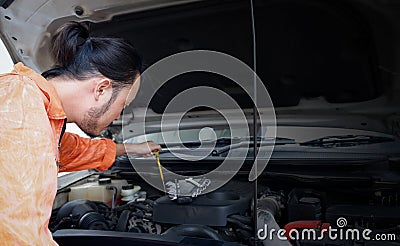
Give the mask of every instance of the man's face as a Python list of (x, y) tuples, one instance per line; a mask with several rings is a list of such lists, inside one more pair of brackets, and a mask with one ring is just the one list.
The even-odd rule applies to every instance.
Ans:
[(87, 134), (92, 137), (97, 136), (111, 124), (113, 120), (117, 120), (125, 106), (131, 103), (136, 96), (137, 93), (140, 86), (140, 80), (137, 80), (132, 87), (130, 91), (130, 87), (124, 88), (118, 92), (114, 95), (112, 94), (107, 102), (106, 102), (101, 106), (94, 106), (89, 108), (83, 115), (80, 121), (75, 123)]

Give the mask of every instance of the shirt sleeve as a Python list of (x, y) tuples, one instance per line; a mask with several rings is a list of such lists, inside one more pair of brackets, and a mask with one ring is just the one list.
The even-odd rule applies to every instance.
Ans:
[(81, 137), (78, 135), (66, 131), (62, 138), (61, 143), (60, 168), (59, 172), (65, 172), (91, 169), (106, 170), (114, 163), (116, 155), (116, 144), (112, 140), (104, 138), (100, 139), (93, 139)]

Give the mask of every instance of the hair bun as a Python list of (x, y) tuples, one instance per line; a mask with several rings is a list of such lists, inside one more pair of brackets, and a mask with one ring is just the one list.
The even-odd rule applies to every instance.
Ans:
[(90, 38), (88, 24), (73, 22), (69, 22), (60, 28), (54, 37), (53, 50), (56, 63), (53, 68), (43, 73), (43, 76), (49, 79), (61, 76), (65, 76), (69, 79), (78, 80), (83, 80), (101, 75), (112, 80), (113, 99), (119, 92), (121, 88), (128, 88), (135, 82), (142, 69), (142, 59), (133, 46), (129, 41), (115, 37), (102, 37)]
[(68, 66), (73, 60), (77, 53), (80, 46), (84, 44), (89, 37), (89, 30), (87, 25), (85, 24), (73, 21), (74, 22), (69, 22), (58, 29), (56, 35), (54, 36), (53, 47), (53, 52), (57, 65), (64, 67)]

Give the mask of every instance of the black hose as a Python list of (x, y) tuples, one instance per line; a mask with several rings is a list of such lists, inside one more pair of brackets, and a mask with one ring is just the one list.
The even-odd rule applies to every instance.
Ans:
[(163, 235), (168, 235), (185, 236), (194, 237), (207, 238), (220, 241), (223, 241), (221, 237), (214, 230), (209, 227), (203, 225), (199, 225), (183, 224), (184, 225), (179, 225), (168, 229), (168, 230), (163, 233)]
[(252, 227), (245, 224), (236, 219), (232, 218), (227, 218), (227, 220), (228, 222), (233, 224), (237, 226), (242, 229), (249, 231), (253, 231), (253, 228)]
[(252, 221), (251, 217), (244, 216), (235, 214), (236, 215), (233, 215), (229, 216), (229, 217), (237, 220), (245, 224), (251, 224), (252, 222)]
[(127, 224), (129, 219), (130, 213), (130, 211), (128, 210), (124, 210), (121, 214), (119, 218), (115, 229), (116, 231), (120, 231), (125, 232), (127, 228)]
[(144, 203), (150, 205), (148, 206), (152, 206), (154, 205), (154, 201), (147, 199), (146, 200), (138, 202), (138, 201), (129, 202), (129, 203), (122, 205), (119, 206), (114, 209), (117, 211), (122, 211), (127, 209), (136, 208), (144, 210), (147, 212), (152, 212), (152, 208), (150, 207), (145, 206), (145, 205), (139, 203)]
[(153, 220), (152, 215), (147, 215), (142, 212), (131, 212), (131, 215), (134, 216), (138, 218), (146, 219), (151, 221)]
[(146, 207), (148, 206), (142, 204), (138, 204), (134, 202), (130, 203), (129, 204), (129, 208), (133, 208), (131, 207), (137, 208), (143, 210), (147, 212), (151, 212), (154, 210), (150, 207)]
[(146, 199), (143, 201), (142, 202), (147, 204), (153, 207), (154, 203), (154, 201), (149, 199)]
[(129, 209), (129, 204), (122, 204), (124, 205), (117, 206), (115, 209), (115, 211), (120, 212), (118, 211), (122, 211), (128, 209)]

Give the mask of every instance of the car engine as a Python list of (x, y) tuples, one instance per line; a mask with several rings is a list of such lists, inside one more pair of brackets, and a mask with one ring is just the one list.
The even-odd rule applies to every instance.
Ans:
[[(297, 184), (271, 179), (267, 182), (259, 182), (257, 205), (258, 230), (265, 228), (284, 229), (288, 232), (292, 230), (311, 230), (318, 232), (330, 226), (339, 230), (344, 222), (348, 228), (369, 229), (376, 233), (384, 233), (396, 236), (391, 241), (333, 240), (326, 237), (320, 240), (299, 238), (291, 239), (285, 234), (288, 240), (284, 241), (275, 239), (256, 238), (253, 206), (253, 195), (252, 184), (238, 178), (229, 182), (218, 190), (198, 196), (172, 200), (170, 196), (151, 187), (136, 177), (123, 177), (119, 174), (99, 173), (83, 180), (65, 189), (59, 191), (49, 227), (59, 245), (71, 245), (73, 241), (67, 241), (69, 232), (75, 232), (75, 239), (83, 240), (82, 231), (92, 232), (92, 237), (101, 238), (107, 235), (107, 239), (101, 240), (95, 245), (101, 245), (113, 235), (124, 238), (129, 234), (133, 236), (148, 235), (152, 239), (161, 241), (173, 238), (175, 243), (191, 245), (199, 245), (203, 243), (210, 245), (253, 245), (257, 242), (262, 245), (400, 245), (400, 190), (395, 186), (377, 187), (373, 190), (356, 187), (350, 188), (322, 184), (316, 185)], [(96, 198), (91, 197), (95, 192), (89, 188), (93, 186), (100, 187), (104, 193)], [(60, 203), (62, 196), (69, 198)], [(80, 190), (83, 186), (84, 192)]]

